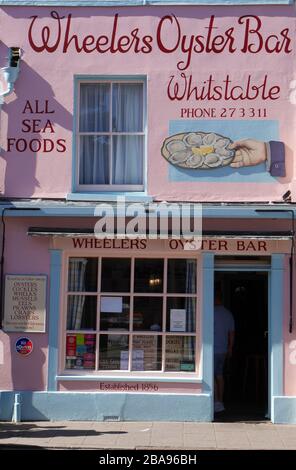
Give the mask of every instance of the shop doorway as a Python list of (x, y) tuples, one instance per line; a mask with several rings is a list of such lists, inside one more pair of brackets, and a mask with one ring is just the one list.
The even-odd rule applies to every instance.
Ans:
[(232, 312), (235, 326), (235, 335), (232, 358), (225, 360), (223, 371), (224, 383), (224, 400), (225, 410), (214, 414), (214, 420), (220, 421), (265, 420), (269, 419), (269, 412), (268, 385), (269, 381), (268, 364), (268, 271), (222, 271), (215, 271), (215, 285), (221, 288), (223, 305)]

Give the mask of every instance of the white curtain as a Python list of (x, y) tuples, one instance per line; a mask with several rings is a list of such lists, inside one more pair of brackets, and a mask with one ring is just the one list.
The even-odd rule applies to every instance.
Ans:
[[(110, 124), (110, 84), (101, 83), (103, 84), (81, 84), (80, 99), (80, 105), (79, 128), (80, 132), (108, 132)], [(80, 184), (109, 184), (109, 137), (104, 135), (85, 135), (80, 137), (80, 166), (79, 170), (80, 180)]]
[[(83, 292), (85, 289), (85, 274), (87, 259), (83, 258), (70, 258), (69, 263), (69, 271), (68, 290), (71, 292)], [(68, 330), (76, 330), (81, 328), (82, 317), (85, 300), (85, 296), (81, 295), (69, 295), (68, 298), (68, 304), (67, 327)]]
[[(121, 133), (112, 137), (105, 135), (80, 135), (80, 153), (79, 180), (80, 184), (120, 184), (139, 185), (143, 184), (143, 158), (144, 140), (143, 136), (134, 134), (143, 131), (143, 83), (113, 83), (112, 88), (112, 114), (110, 122), (110, 100), (111, 84), (81, 84), (79, 132)], [(110, 182), (110, 164), (112, 158), (112, 173)]]

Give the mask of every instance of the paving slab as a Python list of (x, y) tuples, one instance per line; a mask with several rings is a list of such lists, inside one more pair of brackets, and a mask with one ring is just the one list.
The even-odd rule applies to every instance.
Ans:
[(176, 422), (82, 422), (64, 422), (4, 423), (0, 422), (0, 448), (12, 445), (58, 449), (70, 448), (91, 449), (159, 449), (163, 450), (202, 449), (290, 449), (296, 450), (296, 425), (274, 425), (270, 423), (252, 423), (244, 422), (234, 423), (218, 422), (210, 423)]

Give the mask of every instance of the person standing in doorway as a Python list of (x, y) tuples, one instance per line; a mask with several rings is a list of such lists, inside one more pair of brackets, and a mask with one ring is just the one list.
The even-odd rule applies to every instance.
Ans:
[(235, 330), (234, 320), (232, 314), (228, 309), (224, 307), (222, 299), (222, 291), (220, 286), (215, 286), (214, 301), (214, 377), (215, 381), (214, 410), (216, 412), (220, 412), (224, 411), (223, 397), (224, 393), (224, 380), (223, 373), (225, 361), (226, 359), (230, 359), (232, 356), (234, 342)]

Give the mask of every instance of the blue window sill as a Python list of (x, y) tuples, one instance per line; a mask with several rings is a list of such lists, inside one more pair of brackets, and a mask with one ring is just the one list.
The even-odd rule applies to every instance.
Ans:
[(112, 202), (116, 202), (118, 197), (125, 197), (125, 202), (152, 202), (153, 198), (145, 193), (143, 192), (124, 193), (120, 192), (116, 193), (117, 192), (103, 193), (80, 193), (71, 193), (67, 194), (67, 201), (81, 201), (86, 202), (84, 201)]

